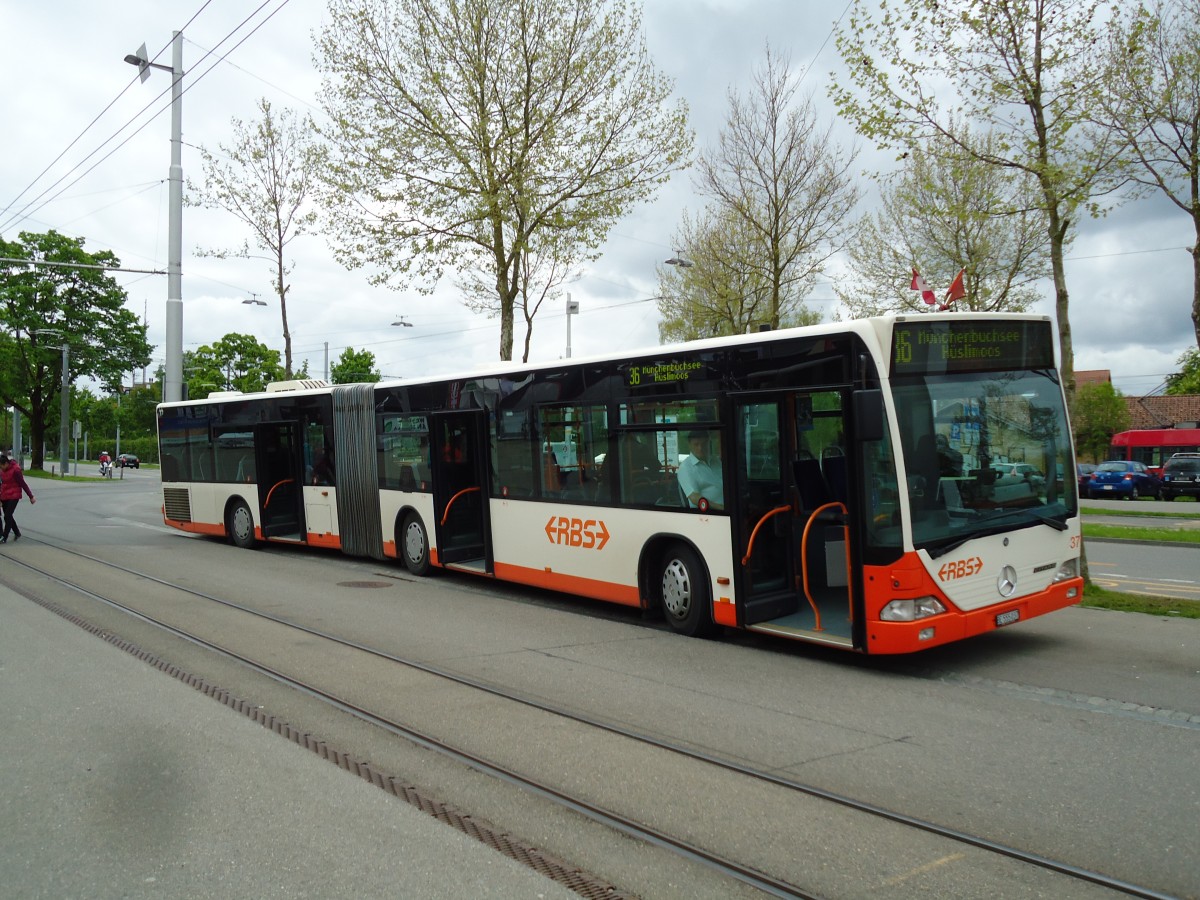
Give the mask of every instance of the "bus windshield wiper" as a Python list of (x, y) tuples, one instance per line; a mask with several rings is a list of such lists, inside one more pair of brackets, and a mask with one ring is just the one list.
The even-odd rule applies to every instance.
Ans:
[(1028, 525), (1039, 524), (1044, 524), (1059, 531), (1066, 531), (1068, 527), (1064, 519), (1046, 514), (1032, 509), (1024, 509), (1020, 510), (1012, 510), (998, 514), (987, 519), (988, 522), (993, 522), (999, 519), (1003, 519), (1019, 515), (1029, 517)]
[[(1003, 533), (1010, 531), (1044, 524), (1059, 531), (1065, 531), (1068, 527), (1065, 522), (1057, 518), (1028, 510), (1006, 512), (991, 519), (992, 525), (975, 530), (971, 533), (934, 548), (925, 547), (931, 559), (935, 559), (960, 547), (972, 539)], [(1019, 512), (1027, 516), (1026, 520), (1012, 524), (1000, 524), (994, 522), (998, 518), (1007, 518)]]

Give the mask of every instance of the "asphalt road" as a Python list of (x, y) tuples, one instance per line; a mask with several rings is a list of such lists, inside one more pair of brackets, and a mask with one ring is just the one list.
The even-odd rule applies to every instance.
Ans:
[[(1174, 545), (1161, 542), (1136, 542), (1088, 538), (1085, 542), (1090, 577), (1097, 586), (1110, 590), (1200, 601), (1200, 545)], [(1200, 529), (1200, 503), (1185, 498), (1169, 502), (1148, 500), (1134, 502), (1118, 500), (1082, 501), (1085, 524), (1106, 524), (1133, 527)], [(1130, 513), (1178, 514), (1178, 518), (1159, 516), (1148, 517), (1130, 515)]]
[[(651, 733), (660, 733), (833, 790), (1149, 886), (1170, 896), (1200, 896), (1200, 846), (1192, 839), (1198, 806), (1195, 770), (1199, 621), (1073, 608), (910, 658), (868, 658), (741, 633), (716, 642), (685, 639), (632, 618), (590, 616), (579, 602), (455, 576), (428, 579), (390, 578), (380, 589), (350, 588), (395, 569), (335, 554), (272, 548), (253, 553), (174, 532), (160, 523), (157, 471), (142, 470), (105, 484), (33, 483), (40, 502), (21, 506), (22, 526), (31, 540), (7, 549), (15, 555), (47, 552), (33, 541), (41, 537), (222, 595), (248, 591), (253, 602), (314, 627), (336, 627), (355, 640), (413, 654), (471, 676)], [(908, 882), (874, 880), (875, 889), (829, 890), (825, 896), (1065, 896), (1013, 881), (989, 893), (982, 870), (960, 854), (929, 857), (884, 843), (875, 828), (844, 844), (829, 840), (814, 817), (771, 822), (780, 840), (755, 844), (755, 852), (794, 858), (801, 840), (825, 842), (812, 871), (837, 875), (902, 870)], [(435, 784), (441, 797), (588, 868), (620, 867), (629, 847), (613, 858), (601, 853), (592, 833), (509, 813), (471, 773), (440, 774), (415, 750), (392, 770), (419, 784)], [(348, 740), (334, 713), (310, 710), (302, 698), (282, 695), (243, 668), (217, 661), (219, 683), (235, 696), (259, 698), (311, 732)], [(661, 796), (664, 808), (684, 804), (694, 811), (696, 829), (720, 833), (750, 800), (723, 792), (716, 779)], [(603, 800), (617, 802), (637, 776), (653, 791), (667, 773), (628, 771), (614, 786), (591, 777)], [(102, 591), (112, 574), (85, 561), (64, 562), (66, 576)], [(361, 678), (383, 697), (413, 708), (440, 697)], [(628, 766), (603, 756), (603, 740), (578, 747), (582, 774)], [(374, 761), (400, 753), (378, 728), (362, 734), (359, 756)], [(442, 726), (478, 731), (499, 744), (506, 723), (449, 719)], [(937, 870), (960, 880), (940, 893), (922, 888), (920, 875)], [(208, 603), (186, 603), (184, 613), (202, 620), (214, 614)], [(541, 752), (542, 741), (526, 739), (519, 749), (529, 757)], [(269, 830), (286, 835), (292, 819), (277, 819)], [(643, 896), (700, 896), (661, 888)], [(1083, 888), (1072, 896), (1101, 896)], [(139, 588), (158, 598), (158, 587)]]

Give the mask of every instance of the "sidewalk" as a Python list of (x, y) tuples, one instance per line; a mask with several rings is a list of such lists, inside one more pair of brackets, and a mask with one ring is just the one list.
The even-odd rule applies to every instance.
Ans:
[(4, 874), (4, 896), (13, 898), (420, 897), (568, 898), (578, 896), (127, 654), (0, 585), (0, 708), (5, 712), (0, 735), (0, 869)]

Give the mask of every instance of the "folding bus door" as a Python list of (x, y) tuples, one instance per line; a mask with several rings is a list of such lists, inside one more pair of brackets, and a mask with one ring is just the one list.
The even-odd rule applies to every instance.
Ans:
[(440, 563), (491, 572), (490, 532), (488, 526), (488, 489), (487, 415), (482, 410), (436, 414), (430, 417), (434, 436), (432, 469), (434, 502), (437, 519), (434, 524)]
[(739, 501), (735, 525), (740, 580), (741, 622), (745, 625), (770, 625), (822, 635), (840, 643), (849, 641), (851, 633), (850, 599), (847, 572), (846, 516), (849, 472), (843, 413), (844, 392), (829, 390), (745, 395), (734, 397), (735, 465)]
[(301, 436), (299, 423), (294, 421), (260, 423), (255, 427), (256, 463), (262, 532), (263, 537), (304, 539), (305, 530), (302, 512), (303, 508)]

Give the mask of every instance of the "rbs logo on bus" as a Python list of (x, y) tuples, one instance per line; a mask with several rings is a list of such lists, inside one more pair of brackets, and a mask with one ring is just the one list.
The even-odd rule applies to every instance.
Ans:
[(602, 520), (586, 520), (557, 516), (552, 516), (545, 527), (545, 531), (551, 543), (586, 549), (601, 550), (610, 538), (610, 534)]
[(943, 581), (967, 578), (975, 575), (981, 571), (983, 567), (982, 561), (978, 556), (970, 558), (958, 560), (944, 564), (938, 571), (939, 580)]

